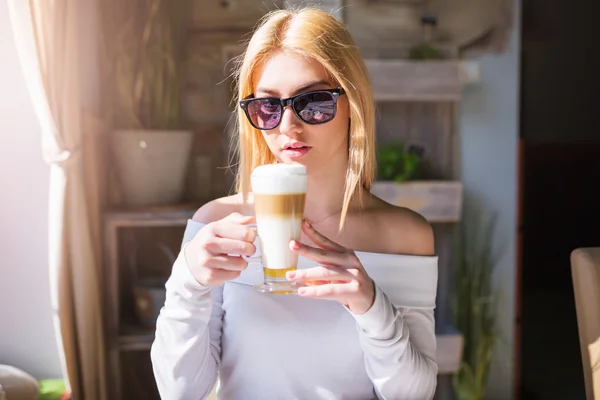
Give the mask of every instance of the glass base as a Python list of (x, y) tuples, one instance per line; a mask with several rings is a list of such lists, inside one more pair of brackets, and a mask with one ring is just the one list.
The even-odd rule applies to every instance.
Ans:
[(256, 284), (253, 286), (255, 290), (261, 293), (274, 294), (297, 294), (298, 288), (306, 286), (305, 284), (299, 282), (281, 281), (276, 283), (274, 282), (268, 282)]

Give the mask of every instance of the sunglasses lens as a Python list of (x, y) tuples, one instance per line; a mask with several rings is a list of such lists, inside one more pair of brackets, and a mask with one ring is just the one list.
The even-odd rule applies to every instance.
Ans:
[(310, 124), (317, 124), (330, 121), (334, 117), (335, 107), (335, 101), (333, 95), (328, 92), (318, 92), (300, 96), (296, 98), (293, 104), (294, 109), (301, 118), (301, 119)]
[(272, 99), (257, 99), (249, 102), (247, 105), (248, 114), (253, 125), (261, 129), (269, 130), (274, 128), (279, 122), (281, 117), (282, 111), (280, 103), (276, 100)]

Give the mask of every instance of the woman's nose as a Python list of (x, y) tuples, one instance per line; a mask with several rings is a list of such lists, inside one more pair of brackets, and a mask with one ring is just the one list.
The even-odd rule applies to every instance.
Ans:
[(279, 128), (280, 133), (287, 135), (292, 134), (297, 134), (302, 132), (303, 126), (302, 122), (300, 120), (296, 115), (290, 106), (283, 108), (281, 117), (282, 119)]

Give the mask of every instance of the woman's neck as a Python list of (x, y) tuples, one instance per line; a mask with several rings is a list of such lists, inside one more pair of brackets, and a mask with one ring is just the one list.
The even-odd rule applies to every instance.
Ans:
[(345, 191), (346, 167), (339, 166), (338, 168), (322, 168), (317, 172), (309, 173), (305, 210), (305, 217), (315, 224), (340, 214), (342, 209)]

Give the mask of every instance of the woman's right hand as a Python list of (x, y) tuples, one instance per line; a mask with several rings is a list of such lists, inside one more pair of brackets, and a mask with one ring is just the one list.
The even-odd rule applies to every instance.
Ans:
[(203, 227), (185, 248), (185, 259), (192, 274), (199, 283), (205, 286), (218, 286), (227, 281), (235, 279), (240, 276), (241, 272), (247, 267), (248, 263), (242, 256), (251, 256), (257, 251), (254, 242), (257, 233), (254, 228), (246, 226), (254, 222), (254, 217), (242, 215), (238, 213), (233, 213), (222, 219), (211, 223)]

